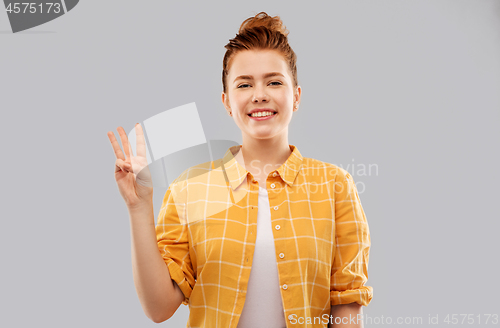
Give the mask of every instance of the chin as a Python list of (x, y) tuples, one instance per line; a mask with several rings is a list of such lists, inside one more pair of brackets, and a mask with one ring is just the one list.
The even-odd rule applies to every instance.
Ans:
[(276, 134), (266, 133), (262, 133), (260, 134), (252, 134), (252, 137), (256, 139), (270, 139), (274, 137), (275, 135)]

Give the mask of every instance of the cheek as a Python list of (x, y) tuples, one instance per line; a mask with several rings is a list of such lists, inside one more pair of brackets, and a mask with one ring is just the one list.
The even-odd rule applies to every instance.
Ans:
[(279, 99), (282, 104), (291, 104), (293, 101), (293, 94), (289, 92), (284, 92), (279, 95)]
[(233, 106), (234, 106), (239, 109), (245, 106), (246, 98), (242, 95), (236, 95), (232, 98)]

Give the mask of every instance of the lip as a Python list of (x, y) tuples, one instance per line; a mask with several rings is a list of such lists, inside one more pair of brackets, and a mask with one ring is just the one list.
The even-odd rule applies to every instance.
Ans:
[(276, 114), (268, 116), (262, 117), (255, 117), (249, 116), (250, 119), (257, 120), (257, 121), (266, 120), (270, 119), (276, 116), (277, 115), (277, 111)]
[(258, 112), (270, 111), (271, 112), (276, 112), (276, 111), (269, 108), (257, 108), (252, 110), (246, 115), (248, 115)]

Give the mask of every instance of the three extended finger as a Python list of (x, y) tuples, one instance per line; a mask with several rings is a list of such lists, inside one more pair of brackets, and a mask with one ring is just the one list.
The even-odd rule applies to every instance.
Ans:
[(126, 134), (124, 129), (121, 126), (117, 128), (117, 129), (119, 133), (123, 148), (124, 148), (126, 159), (130, 159), (131, 155), (131, 149), (128, 140), (127, 134)]
[(113, 132), (111, 131), (110, 130), (107, 134), (110, 141), (116, 157), (118, 159), (125, 159), (125, 157), (121, 149), (120, 145), (115, 137)]
[(136, 150), (137, 156), (146, 157), (146, 147), (144, 135), (143, 130), (141, 124), (137, 123), (135, 127), (136, 133), (137, 144), (137, 148)]

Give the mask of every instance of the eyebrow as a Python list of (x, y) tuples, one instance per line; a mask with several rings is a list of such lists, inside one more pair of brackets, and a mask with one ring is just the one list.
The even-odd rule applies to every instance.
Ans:
[[(271, 72), (263, 75), (263, 78), (266, 78), (274, 76), (280, 76), (284, 77), (284, 75), (278, 72)], [(252, 80), (253, 78), (253, 76), (249, 75), (242, 75), (235, 78), (234, 81), (241, 79)]]

